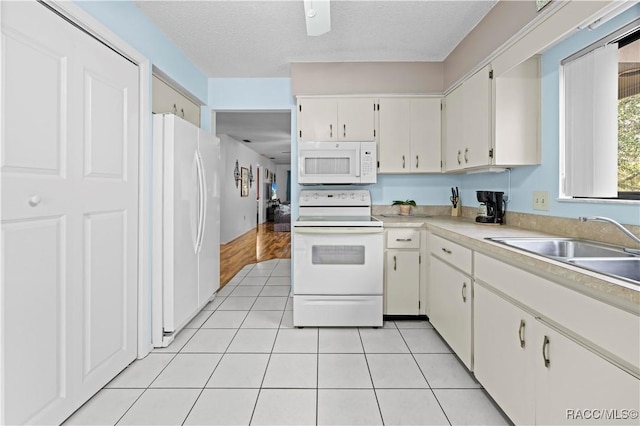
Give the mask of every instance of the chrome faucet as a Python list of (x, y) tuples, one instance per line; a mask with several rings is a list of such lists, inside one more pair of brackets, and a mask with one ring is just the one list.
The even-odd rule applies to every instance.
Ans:
[[(593, 221), (599, 221), (606, 222), (610, 223), (614, 225), (618, 228), (637, 243), (640, 244), (640, 239), (631, 232), (620, 223), (610, 218), (598, 216), (592, 216), (590, 217), (578, 217), (578, 220), (582, 222)], [(625, 248), (625, 252), (626, 251), (633, 253), (640, 254), (640, 250)]]

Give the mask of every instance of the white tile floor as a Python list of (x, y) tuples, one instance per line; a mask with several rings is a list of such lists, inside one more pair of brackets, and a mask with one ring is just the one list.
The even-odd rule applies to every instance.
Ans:
[(156, 350), (145, 358), (134, 362), (67, 420), (65, 424), (79, 424), (264, 425), (421, 425), (508, 424), (506, 420), (427, 321), (386, 321), (384, 328), (292, 328), (292, 301), (289, 297), (290, 260), (280, 259), (247, 266), (222, 289), (214, 300), (183, 329), (169, 347)]

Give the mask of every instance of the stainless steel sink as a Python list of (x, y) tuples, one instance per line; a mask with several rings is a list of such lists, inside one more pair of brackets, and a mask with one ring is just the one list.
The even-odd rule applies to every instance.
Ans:
[(584, 240), (566, 238), (489, 238), (491, 240), (544, 256), (556, 258), (568, 258), (585, 257), (589, 258), (596, 257), (633, 257), (633, 254), (625, 252), (623, 248)]
[(598, 259), (592, 258), (580, 258), (568, 259), (567, 262), (579, 266), (598, 272), (612, 275), (640, 282), (640, 257), (636, 257), (632, 258), (602, 258)]
[(640, 255), (625, 251), (625, 248), (587, 240), (567, 238), (493, 238), (486, 239), (499, 243), (563, 262), (608, 275), (624, 279), (640, 286)]

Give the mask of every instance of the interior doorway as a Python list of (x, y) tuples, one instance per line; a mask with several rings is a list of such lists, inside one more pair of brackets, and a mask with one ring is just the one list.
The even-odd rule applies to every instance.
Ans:
[[(221, 177), (221, 285), (224, 285), (226, 277), (235, 275), (234, 268), (259, 259), (268, 260), (269, 256), (290, 256), (290, 232), (274, 231), (274, 221), (276, 212), (274, 196), (285, 202), (287, 173), (291, 169), (292, 109), (285, 110), (250, 110), (212, 111), (212, 128), (221, 141), (221, 162), (223, 166)], [(237, 160), (240, 168), (252, 166), (254, 181), (248, 197), (241, 198), (235, 183), (234, 168)], [(224, 253), (239, 253), (243, 255), (233, 261), (225, 259)], [(279, 186), (277, 196), (272, 186), (273, 182)], [(223, 237), (223, 230), (233, 234), (228, 238)], [(251, 219), (251, 223), (241, 223), (245, 216)], [(226, 250), (235, 245), (239, 246), (232, 250)]]

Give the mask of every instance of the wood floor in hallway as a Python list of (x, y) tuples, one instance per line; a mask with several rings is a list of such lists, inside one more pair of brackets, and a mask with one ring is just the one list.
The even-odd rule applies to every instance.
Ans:
[(245, 265), (272, 259), (291, 258), (290, 232), (274, 232), (274, 223), (268, 221), (267, 223), (259, 224), (257, 228), (248, 232), (226, 244), (222, 244), (220, 248), (220, 281), (221, 287), (231, 280)]

